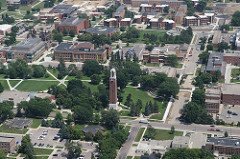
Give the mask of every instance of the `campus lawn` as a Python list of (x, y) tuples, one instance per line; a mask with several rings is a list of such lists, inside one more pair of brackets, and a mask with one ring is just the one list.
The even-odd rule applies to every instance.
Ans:
[(0, 127), (0, 132), (7, 133), (13, 133), (20, 134), (24, 134), (29, 130), (27, 128), (21, 129), (14, 128), (10, 128), (4, 124)]
[(1, 7), (0, 11), (4, 11), (2, 10), (7, 9), (7, 5), (6, 0), (0, 0), (1, 6)]
[(73, 39), (73, 37), (69, 36), (63, 36), (63, 40), (72, 41)]
[(137, 135), (134, 140), (135, 142), (139, 142), (141, 138), (145, 128), (140, 128), (137, 134)]
[(22, 82), (16, 89), (22, 91), (40, 91), (47, 90), (50, 86), (55, 85), (56, 85), (60, 82), (54, 81), (36, 81), (30, 80), (26, 80)]
[(44, 7), (44, 2), (42, 2), (33, 7), (35, 9), (40, 8), (38, 9), (43, 9)]
[[(132, 99), (134, 103), (136, 103), (138, 99), (142, 99), (141, 100), (143, 104), (142, 112), (144, 112), (145, 108), (147, 102), (151, 101), (153, 105), (155, 99), (149, 96), (146, 91), (143, 91), (143, 90), (131, 87), (126, 87), (124, 90), (123, 97), (123, 101), (122, 103), (124, 104), (129, 93), (130, 94), (132, 95)], [(166, 107), (165, 104), (157, 100), (156, 100), (159, 107), (159, 113), (160, 111), (161, 115), (163, 115)]]
[(140, 30), (140, 35), (139, 39), (140, 43), (142, 41), (144, 41), (144, 34), (149, 34), (158, 35), (159, 38), (161, 36), (162, 37), (166, 32), (162, 30), (152, 29), (146, 29), (144, 30)]
[[(155, 137), (154, 135), (153, 140), (171, 140), (175, 137), (173, 136), (182, 136), (183, 134), (183, 132), (177, 131), (176, 130), (174, 134), (172, 134), (171, 135), (170, 130), (168, 130), (154, 129), (156, 130)], [(148, 128), (145, 133), (146, 136), (149, 132), (148, 130)]]
[(163, 114), (157, 113), (159, 114), (155, 114), (150, 117), (150, 119), (162, 120), (163, 116)]
[(32, 118), (32, 123), (31, 128), (38, 128), (40, 125), (42, 121), (42, 119), (38, 119)]
[(50, 69), (46, 69), (51, 73), (57, 78), (59, 73), (57, 69), (56, 68), (52, 68)]
[(50, 155), (53, 151), (53, 149), (49, 149), (39, 148), (34, 148), (35, 155)]
[(9, 80), (10, 85), (13, 87), (18, 83), (21, 81), (19, 80)]
[(9, 90), (9, 88), (8, 84), (6, 80), (0, 80), (0, 82), (4, 88), (4, 90)]
[(130, 111), (128, 110), (121, 110), (120, 113), (121, 116), (130, 116)]
[(235, 68), (231, 70), (231, 77), (234, 78), (238, 78), (236, 77), (240, 76), (240, 68)]
[(132, 159), (132, 156), (127, 156), (127, 159)]
[(88, 87), (90, 88), (91, 92), (97, 92), (98, 90), (98, 86), (100, 85), (94, 85), (89, 82), (87, 82), (83, 81), (83, 84)]
[(6, 74), (5, 76), (5, 74), (0, 74), (0, 79), (5, 79)]

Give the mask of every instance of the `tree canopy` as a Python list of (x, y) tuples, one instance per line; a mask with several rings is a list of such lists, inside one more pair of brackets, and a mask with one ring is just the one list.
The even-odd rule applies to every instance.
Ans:
[(103, 67), (100, 65), (99, 64), (97, 61), (93, 60), (89, 60), (84, 62), (82, 70), (85, 75), (90, 77), (91, 75), (96, 74), (100, 74), (102, 71)]
[(232, 19), (231, 24), (234, 26), (240, 26), (240, 11), (237, 11), (232, 15)]

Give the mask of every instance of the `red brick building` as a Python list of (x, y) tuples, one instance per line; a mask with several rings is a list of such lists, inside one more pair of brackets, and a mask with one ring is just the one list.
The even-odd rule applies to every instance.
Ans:
[(55, 24), (55, 28), (60, 31), (62, 32), (66, 31), (69, 32), (71, 31), (75, 33), (76, 34), (77, 34), (85, 29), (89, 28), (90, 27), (89, 20), (85, 19), (81, 19), (77, 17), (70, 17), (72, 18), (68, 18), (64, 20), (58, 24)]
[(238, 84), (223, 84), (221, 90), (221, 99), (223, 104), (236, 105), (240, 105), (240, 85)]
[(78, 42), (74, 43), (61, 43), (55, 48), (54, 53), (54, 59), (57, 60), (63, 59), (64, 61), (75, 62), (82, 62), (88, 60), (95, 60), (99, 62), (103, 62), (107, 60), (107, 56), (111, 54), (112, 51), (110, 46), (104, 46), (101, 48), (95, 48), (93, 43), (88, 42)]
[(104, 26), (111, 27), (118, 27), (118, 22), (116, 18), (110, 18), (105, 20), (104, 21)]
[(225, 53), (223, 57), (223, 61), (229, 64), (236, 65), (240, 65), (240, 53)]
[(218, 88), (207, 88), (205, 91), (205, 105), (208, 113), (212, 114), (213, 113), (219, 113), (219, 109), (221, 97), (221, 93), (220, 88), (216, 87)]
[(132, 22), (131, 18), (123, 18), (125, 19), (121, 19), (120, 23), (120, 27), (129, 27), (132, 23)]
[(235, 137), (212, 137), (207, 139), (207, 144), (206, 142), (205, 148), (213, 153), (215, 153), (215, 152), (221, 155), (235, 155), (233, 154), (239, 155), (240, 153), (240, 139)]

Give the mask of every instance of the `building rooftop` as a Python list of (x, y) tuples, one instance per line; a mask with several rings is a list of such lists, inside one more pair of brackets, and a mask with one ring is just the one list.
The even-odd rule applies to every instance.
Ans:
[(64, 4), (61, 4), (54, 6), (52, 10), (51, 11), (51, 12), (56, 13), (66, 14), (70, 14), (76, 10), (77, 10), (77, 8), (72, 6), (73, 5)]
[(81, 19), (77, 17), (69, 17), (71, 18), (67, 18), (60, 23), (59, 25), (70, 26), (74, 26), (79, 24), (83, 21), (85, 21), (85, 19)]
[(234, 53), (224, 53), (224, 56), (229, 56), (236, 57), (240, 57), (240, 52), (236, 52)]
[(160, 20), (157, 18), (154, 18), (150, 19), (150, 22), (158, 22)]
[(131, 21), (131, 18), (125, 18), (120, 21)]
[(99, 131), (105, 130), (104, 129), (102, 126), (98, 125), (88, 125), (90, 126), (85, 126), (87, 127), (83, 128), (83, 132), (86, 133), (92, 133), (94, 135)]
[(87, 32), (93, 34), (99, 34), (97, 35), (102, 34), (109, 34), (117, 32), (116, 31), (116, 29), (112, 27), (103, 26), (99, 26), (97, 27), (89, 28), (85, 30)]
[(12, 25), (7, 24), (4, 24), (0, 25), (0, 30), (4, 31), (8, 30), (12, 28)]
[(117, 19), (115, 18), (111, 18), (103, 20), (106, 22), (117, 21)]
[(196, 19), (198, 17), (192, 16), (186, 16), (185, 19), (190, 19), (188, 20), (192, 19)]
[(137, 19), (142, 17), (142, 15), (134, 15), (134, 19)]
[(216, 13), (211, 13), (207, 12), (209, 13), (204, 13), (205, 16), (214, 16), (215, 14)]
[(212, 43), (214, 44), (218, 44), (220, 42), (221, 38), (222, 35), (220, 34), (222, 34), (221, 31), (217, 30), (219, 31), (215, 31), (213, 37)]
[(240, 85), (238, 84), (223, 84), (222, 87), (221, 92), (222, 90), (222, 94), (236, 95), (240, 95), (240, 90), (239, 92), (240, 88)]
[(0, 136), (0, 142), (3, 142), (8, 143), (15, 139), (14, 137)]
[(166, 4), (161, 4), (163, 5), (156, 5), (156, 7), (164, 8), (170, 6)]
[(119, 6), (114, 14), (114, 17), (118, 16), (116, 17), (121, 16), (121, 14), (124, 10), (125, 12), (125, 5), (120, 5), (122, 6)]
[(215, 103), (220, 104), (220, 100), (210, 99), (205, 99), (205, 103)]
[(223, 58), (223, 54), (221, 53), (213, 53), (209, 55), (208, 61), (207, 65), (205, 69), (207, 70), (205, 71), (217, 71), (217, 70), (221, 71), (222, 69)]
[(163, 22), (170, 23), (175, 23), (173, 20), (169, 19), (164, 19)]
[(152, 5), (148, 4), (141, 4), (140, 7), (152, 7)]
[(226, 147), (240, 147), (240, 140), (239, 138), (223, 137), (212, 137), (207, 139), (207, 143), (211, 143), (215, 145), (220, 145)]
[(209, 18), (205, 15), (198, 15), (199, 18)]

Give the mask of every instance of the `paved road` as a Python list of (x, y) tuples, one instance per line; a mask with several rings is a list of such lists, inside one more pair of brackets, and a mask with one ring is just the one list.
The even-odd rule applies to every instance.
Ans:
[[(220, 132), (216, 131), (209, 131), (208, 129), (212, 128), (210, 126), (210, 125), (191, 124), (188, 125), (184, 124), (170, 124), (159, 122), (150, 122), (150, 125), (155, 128), (162, 129), (171, 129), (171, 126), (174, 126), (176, 130), (183, 131), (197, 132), (206, 133), (211, 134), (209, 133), (223, 135), (225, 131), (227, 131), (229, 135), (234, 136), (239, 136), (240, 128), (240, 127), (235, 127), (219, 126), (215, 126), (214, 130), (215, 129), (219, 129), (221, 130)], [(140, 126), (139, 121), (137, 120), (121, 119), (121, 123), (127, 123), (133, 126)]]
[(140, 125), (138, 124), (133, 126), (132, 125), (130, 132), (130, 133), (127, 140), (123, 145), (121, 149), (120, 149), (118, 154), (116, 158), (117, 159), (126, 159), (129, 151), (134, 141), (135, 137), (136, 137), (138, 132), (140, 128)]

